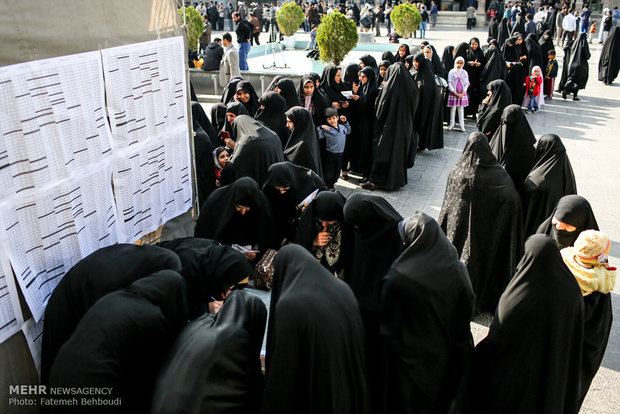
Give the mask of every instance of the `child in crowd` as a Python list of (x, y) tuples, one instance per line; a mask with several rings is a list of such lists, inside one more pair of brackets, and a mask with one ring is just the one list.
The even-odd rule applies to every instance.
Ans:
[(448, 96), (447, 105), (450, 109), (450, 124), (447, 130), (453, 130), (455, 123), (455, 115), (458, 107), (460, 131), (465, 132), (464, 117), (464, 109), (469, 104), (467, 92), (468, 87), (470, 84), (467, 71), (463, 69), (465, 62), (463, 57), (457, 57), (455, 60), (455, 67), (449, 71), (448, 78), (448, 84), (450, 95)]
[(596, 35), (596, 28), (597, 22), (595, 21), (593, 21), (590, 26), (588, 36), (588, 43), (591, 44), (592, 37)]
[(556, 53), (554, 49), (547, 51), (548, 59), (545, 72), (544, 89), (545, 98), (552, 99), (554, 89), (555, 79), (557, 77), (558, 69), (558, 64), (556, 58)]
[(328, 188), (333, 188), (340, 174), (342, 163), (342, 158), (345, 146), (346, 136), (351, 132), (351, 128), (345, 116), (338, 116), (336, 108), (327, 108), (325, 111), (326, 123), (317, 128), (319, 139), (326, 139), (326, 156), (323, 162), (323, 171), (324, 181)]
[(580, 233), (573, 247), (568, 247), (561, 250), (561, 254), (565, 263), (578, 282), (583, 296), (587, 296), (594, 292), (600, 292), (605, 295), (614, 289), (616, 277), (616, 268), (610, 266), (608, 262), (608, 256), (612, 242), (606, 234), (595, 230), (587, 230)]
[(316, 48), (317, 44), (316, 40), (317, 34), (317, 25), (312, 25), (312, 27), (310, 33), (310, 40), (306, 48), (306, 50), (312, 50)]
[(221, 146), (216, 148), (213, 152), (215, 184), (218, 189), (221, 185), (221, 174), (222, 170), (228, 162), (230, 158), (230, 154), (228, 148)]
[(527, 108), (527, 113), (534, 113), (538, 111), (541, 105), (540, 100), (544, 101), (544, 99), (541, 92), (543, 80), (541, 73), (540, 67), (536, 66), (532, 69), (531, 74), (526, 78), (526, 82), (523, 84), (526, 88), (526, 94), (522, 106)]

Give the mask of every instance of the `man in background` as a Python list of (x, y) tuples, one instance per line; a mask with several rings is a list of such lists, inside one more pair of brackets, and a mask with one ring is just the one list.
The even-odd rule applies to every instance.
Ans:
[(222, 37), (222, 41), (224, 49), (224, 54), (221, 60), (219, 68), (219, 78), (220, 86), (225, 87), (229, 82), (232, 77), (241, 76), (239, 65), (239, 55), (232, 43), (232, 38), (231, 34), (227, 32)]
[(204, 58), (204, 63), (202, 69), (206, 71), (212, 71), (219, 70), (222, 59), (224, 55), (224, 50), (222, 46), (222, 39), (216, 37), (213, 42), (207, 45)]
[(248, 70), (247, 57), (251, 46), (250, 44), (250, 40), (252, 36), (253, 26), (246, 20), (242, 19), (239, 12), (233, 12), (233, 20), (237, 26), (235, 31), (237, 36), (237, 41), (239, 45), (239, 68), (242, 70)]

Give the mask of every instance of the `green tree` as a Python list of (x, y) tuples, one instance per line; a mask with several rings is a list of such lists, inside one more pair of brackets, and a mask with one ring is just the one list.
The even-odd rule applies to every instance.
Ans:
[(288, 2), (283, 5), (278, 12), (276, 18), (277, 23), (280, 30), (284, 36), (293, 36), (305, 19), (305, 15), (302, 8), (294, 2)]
[(404, 3), (394, 7), (390, 17), (396, 31), (399, 35), (405, 38), (409, 38), (418, 28), (422, 20), (420, 13), (416, 6), (408, 3)]
[(339, 65), (347, 54), (355, 47), (358, 41), (358, 37), (357, 28), (354, 21), (347, 19), (346, 16), (336, 11), (334, 13), (324, 16), (317, 30), (317, 41), (319, 48), (321, 61), (334, 64)]
[[(198, 11), (193, 7), (185, 7), (185, 13), (187, 26), (188, 40), (188, 48), (194, 51), (198, 49), (198, 41), (204, 30), (204, 23), (199, 11)], [(181, 20), (183, 20), (183, 9), (179, 8), (178, 10)]]

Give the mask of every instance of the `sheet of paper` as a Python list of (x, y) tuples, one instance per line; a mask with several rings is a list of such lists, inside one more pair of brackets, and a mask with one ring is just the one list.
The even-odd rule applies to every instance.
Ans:
[(184, 64), (185, 49), (182, 36), (111, 48), (102, 50), (102, 54), (106, 89), (106, 99), (114, 142), (119, 145), (131, 146), (160, 135), (165, 131), (175, 128), (179, 125), (187, 125), (186, 75)]
[(97, 249), (117, 242), (116, 221), (116, 211), (111, 188), (111, 167), (104, 168), (100, 166), (88, 174), (67, 179), (35, 194), (29, 194), (15, 201), (2, 203), (0, 207), (0, 242), (4, 247), (15, 272), (18, 283), (35, 320), (40, 320), (52, 291), (65, 273), (78, 261)]
[(8, 261), (3, 252), (0, 252), (0, 342), (1, 343), (19, 331), (23, 322), (23, 318), (20, 309), (11, 269)]
[(312, 200), (318, 195), (319, 189), (316, 189), (305, 198), (297, 207), (299, 208), (303, 208), (305, 204), (305, 206), (309, 205)]
[(123, 242), (131, 243), (156, 229), (167, 221), (188, 211), (192, 205), (192, 198), (190, 154), (186, 128), (181, 126), (177, 130), (156, 138), (115, 153), (114, 160), (114, 192), (118, 207), (119, 221), (119, 239)]
[(35, 191), (51, 182), (79, 173), (82, 169), (111, 155), (111, 141), (104, 108), (104, 87), (100, 52), (90, 52), (79, 54), (0, 67), (0, 101), (2, 105), (0, 118), (0, 201), (12, 196), (21, 196), (29, 191)]
[(42, 318), (37, 322), (32, 318), (31, 318), (23, 324), (22, 330), (26, 339), (37, 371), (40, 377), (42, 347), (42, 338), (44, 319)]

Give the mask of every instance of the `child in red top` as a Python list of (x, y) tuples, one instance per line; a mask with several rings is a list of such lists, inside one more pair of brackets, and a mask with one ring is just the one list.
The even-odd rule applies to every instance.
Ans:
[(527, 113), (539, 111), (540, 105), (541, 98), (544, 102), (541, 92), (541, 87), (543, 83), (543, 79), (541, 75), (541, 71), (540, 67), (536, 66), (532, 69), (532, 73), (527, 77), (524, 85), (526, 88), (526, 95), (522, 106), (527, 106)]

